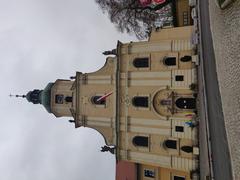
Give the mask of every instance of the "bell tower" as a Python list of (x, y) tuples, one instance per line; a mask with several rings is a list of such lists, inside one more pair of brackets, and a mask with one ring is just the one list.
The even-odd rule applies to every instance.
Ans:
[(53, 83), (49, 83), (43, 90), (35, 89), (33, 91), (29, 91), (26, 95), (16, 95), (16, 97), (21, 97), (25, 98), (30, 102), (34, 104), (42, 104), (47, 111), (48, 112), (53, 114), (57, 117), (69, 117), (74, 119), (69, 121), (74, 123), (76, 128), (83, 126), (92, 128), (98, 131), (105, 139), (106, 144), (109, 145), (116, 144), (115, 134), (114, 129), (115, 129), (116, 107), (116, 66), (117, 68), (116, 61), (117, 62), (114, 58), (108, 57), (104, 65), (101, 69), (96, 72), (90, 73), (85, 73), (77, 72), (75, 76), (71, 77), (70, 80), (58, 79)]
[(74, 97), (73, 96), (73, 91), (72, 89), (73, 81), (69, 80), (65, 80), (60, 79), (56, 80), (51, 89), (51, 100), (50, 104), (51, 108), (51, 112), (57, 117), (70, 117), (72, 116), (71, 109), (73, 108), (75, 101)]
[(108, 57), (103, 67), (99, 70), (95, 72), (91, 73), (85, 73), (77, 72), (73, 83), (71, 88), (73, 93), (73, 100), (74, 102), (71, 111), (73, 117), (75, 122), (75, 127), (86, 126), (94, 129), (98, 131), (105, 138), (106, 144), (111, 145), (117, 143), (115, 127), (116, 123), (117, 109), (116, 104), (116, 95), (117, 91), (116, 82), (117, 62), (116, 58)]

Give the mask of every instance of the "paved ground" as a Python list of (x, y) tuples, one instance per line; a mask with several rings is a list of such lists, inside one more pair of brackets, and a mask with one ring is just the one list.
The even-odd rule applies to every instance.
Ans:
[(201, 62), (201, 66), (203, 66), (203, 71), (205, 79), (204, 83), (205, 87), (206, 95), (206, 101), (205, 108), (207, 112), (207, 118), (209, 126), (210, 142), (209, 144), (212, 154), (210, 154), (210, 161), (212, 158), (213, 170), (213, 175), (216, 180), (233, 180), (230, 155), (225, 125), (221, 98), (216, 70), (216, 65), (214, 52), (211, 33), (210, 29), (208, 5), (209, 0), (199, 0), (200, 7), (201, 33), (201, 37), (202, 53), (203, 57)]
[[(238, 0), (231, 6), (222, 12), (215, 4), (214, 0), (209, 0), (210, 16), (210, 21), (214, 47), (218, 79), (220, 88), (220, 92), (222, 101), (223, 111), (226, 129), (228, 138), (228, 142), (230, 147), (230, 152), (232, 159), (232, 166), (234, 171), (235, 179), (238, 180), (240, 179), (240, 146), (239, 148), (240, 140), (240, 0)], [(218, 148), (222, 148), (220, 145)]]
[(198, 111), (199, 109), (199, 138), (200, 156), (200, 180), (206, 180), (206, 177), (210, 176), (210, 166), (208, 146), (208, 141), (207, 137), (208, 132), (206, 126), (207, 124), (206, 120), (207, 120), (205, 108), (205, 102), (203, 101), (205, 98), (205, 94), (204, 87), (203, 82), (204, 84), (203, 73), (203, 69), (201, 64), (199, 67), (198, 65), (198, 85), (199, 89), (198, 90), (199, 106)]

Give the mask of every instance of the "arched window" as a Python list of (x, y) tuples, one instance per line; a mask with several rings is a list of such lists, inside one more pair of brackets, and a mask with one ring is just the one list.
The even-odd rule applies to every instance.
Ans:
[(133, 65), (137, 68), (145, 68), (149, 67), (149, 58), (135, 58), (133, 62)]
[(166, 66), (175, 66), (176, 64), (176, 57), (165, 57), (163, 61)]
[(176, 106), (181, 109), (196, 109), (196, 99), (194, 98), (178, 98), (176, 101)]
[(187, 55), (185, 56), (181, 58), (180, 57), (180, 61), (184, 62), (188, 62), (192, 60), (192, 57)]
[(166, 140), (164, 143), (167, 148), (172, 149), (177, 149), (177, 144), (176, 140)]
[(101, 96), (93, 96), (91, 99), (92, 103), (96, 105), (105, 105), (106, 104), (106, 100), (105, 99), (99, 100), (99, 98), (103, 97)]
[(191, 146), (183, 146), (182, 145), (181, 150), (187, 153), (192, 153), (193, 151), (193, 147)]
[(132, 141), (135, 146), (149, 147), (148, 146), (148, 137), (142, 136), (135, 136)]
[(71, 96), (67, 96), (66, 98), (65, 96), (65, 101), (68, 102), (72, 102), (72, 97)]
[(147, 97), (143, 96), (141, 97), (139, 96), (135, 97), (132, 99), (132, 104), (137, 107), (148, 107), (148, 97), (146, 96)]

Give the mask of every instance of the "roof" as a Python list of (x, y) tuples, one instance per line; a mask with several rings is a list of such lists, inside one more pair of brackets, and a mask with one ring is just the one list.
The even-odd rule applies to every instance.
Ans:
[(116, 180), (137, 180), (137, 165), (135, 163), (124, 161), (119, 161), (116, 166)]
[(51, 89), (54, 84), (55, 83), (49, 83), (43, 90), (35, 89), (33, 91), (29, 91), (26, 96), (26, 98), (28, 101), (33, 103), (34, 104), (42, 104), (49, 113), (51, 113), (51, 109), (50, 105), (51, 99)]
[(53, 83), (49, 83), (41, 93), (40, 100), (40, 102), (45, 108), (50, 114), (51, 112), (50, 104), (51, 100), (51, 89), (53, 85)]

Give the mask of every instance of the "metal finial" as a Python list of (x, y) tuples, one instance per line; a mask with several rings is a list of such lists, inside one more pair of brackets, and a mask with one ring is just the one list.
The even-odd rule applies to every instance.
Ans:
[(18, 97), (26, 98), (26, 95), (14, 95), (10, 94), (9, 97), (15, 97), (20, 98)]

